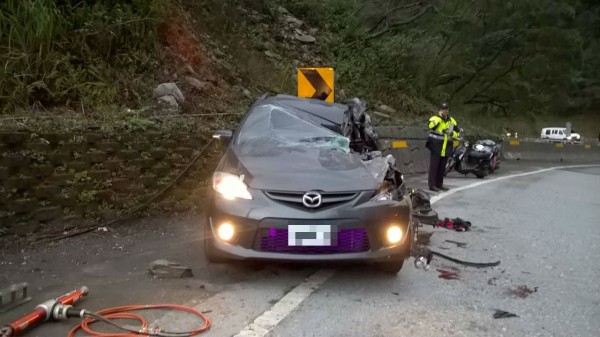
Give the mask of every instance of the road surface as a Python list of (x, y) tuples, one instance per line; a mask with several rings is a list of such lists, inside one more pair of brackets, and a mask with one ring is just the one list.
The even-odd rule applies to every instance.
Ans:
[[(448, 178), (447, 183), (455, 191), (435, 198), (434, 208), (444, 217), (460, 217), (473, 222), (472, 231), (462, 233), (436, 228), (429, 245), (433, 249), (458, 258), (479, 262), (502, 260), (498, 268), (478, 269), (461, 266), (437, 258), (429, 271), (415, 270), (411, 259), (396, 277), (378, 273), (367, 266), (303, 265), (207, 265), (201, 256), (200, 217), (171, 220), (145, 230), (109, 233), (78, 239), (77, 244), (93, 252), (81, 258), (78, 267), (72, 258), (63, 255), (64, 263), (50, 264), (42, 262), (51, 252), (61, 252), (62, 246), (44, 248), (40, 253), (31, 252), (25, 262), (19, 254), (6, 253), (2, 266), (3, 282), (27, 281), (33, 284), (35, 295), (33, 304), (85, 283), (93, 290), (90, 296), (81, 306), (95, 310), (114, 305), (164, 302), (185, 303), (207, 312), (214, 326), (204, 336), (534, 336), (595, 336), (600, 329), (600, 221), (600, 167), (549, 170), (527, 174), (545, 167), (522, 163), (511, 163), (498, 173), (483, 180), (455, 175)], [(155, 259), (164, 257), (178, 260), (192, 267), (196, 275), (188, 279), (153, 280), (145, 273), (145, 266)], [(150, 317), (169, 330), (191, 328), (189, 318), (158, 313)], [(35, 330), (30, 336), (64, 336), (74, 322), (62, 322)], [(0, 317), (1, 324), (27, 310), (26, 305)], [(492, 316), (497, 309), (514, 313), (519, 317), (495, 319)], [(424, 176), (413, 177), (413, 185), (423, 185)], [(465, 243), (464, 248), (445, 240)]]

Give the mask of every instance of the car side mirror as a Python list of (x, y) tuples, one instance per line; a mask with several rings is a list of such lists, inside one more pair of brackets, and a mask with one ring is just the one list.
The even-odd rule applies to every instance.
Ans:
[(233, 131), (231, 130), (219, 130), (212, 134), (212, 138), (222, 140), (223, 142), (228, 143), (231, 141), (233, 135)]

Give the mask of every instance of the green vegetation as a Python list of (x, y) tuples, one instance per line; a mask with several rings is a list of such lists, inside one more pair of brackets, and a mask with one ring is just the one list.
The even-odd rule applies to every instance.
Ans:
[[(561, 116), (565, 118), (584, 112), (597, 111), (600, 105), (600, 3), (593, 0), (475, 0), (471, 1), (453, 0), (306, 0), (300, 1), (280, 0), (272, 2), (272, 6), (282, 5), (298, 16), (330, 33), (321, 44), (336, 68), (339, 86), (350, 89), (353, 94), (389, 103), (412, 114), (431, 113), (432, 104), (443, 100), (449, 101), (456, 111), (481, 119), (488, 117), (499, 120), (520, 119), (529, 124), (542, 116)], [(592, 115), (598, 125), (597, 113)]]
[[(3, 0), (0, 6), (0, 114), (11, 114), (18, 110), (50, 110), (60, 117), (50, 121), (34, 120), (35, 114), (23, 115), (27, 118), (4, 122), (4, 126), (42, 130), (52, 124), (71, 130), (95, 125), (115, 130), (148, 129), (180, 122), (170, 119), (158, 119), (146, 105), (158, 80), (181, 81), (182, 69), (191, 65), (198, 78), (216, 85), (214, 92), (190, 93), (189, 108), (212, 116), (202, 118), (204, 126), (234, 122), (239, 116), (233, 115), (225, 120), (215, 112), (239, 112), (250, 100), (241, 99), (241, 89), (248, 88), (255, 94), (268, 91), (295, 93), (295, 64), (310, 50), (336, 69), (336, 86), (348, 94), (395, 107), (400, 112), (389, 123), (420, 123), (439, 101), (448, 101), (462, 124), (477, 132), (490, 131), (495, 133), (508, 126), (524, 134), (536, 135), (543, 126), (559, 126), (570, 120), (578, 131), (596, 137), (600, 123), (597, 114), (600, 107), (600, 2), (591, 0), (242, 0)], [(282, 32), (280, 6), (284, 6), (295, 16), (318, 28), (316, 45), (299, 45)], [(264, 55), (265, 49), (283, 56), (275, 62)], [(222, 106), (239, 104), (231, 109)]]
[(158, 64), (158, 28), (167, 10), (167, 0), (131, 0), (127, 1), (107, 0), (68, 1), (38, 0), (7, 0), (0, 2), (0, 98), (0, 112), (5, 113), (18, 108), (32, 107), (36, 109), (60, 106), (74, 107), (97, 106), (123, 102), (139, 103), (149, 92), (147, 84)]

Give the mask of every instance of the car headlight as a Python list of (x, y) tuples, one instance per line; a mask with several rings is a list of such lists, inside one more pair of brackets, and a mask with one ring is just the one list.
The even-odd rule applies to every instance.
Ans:
[(376, 202), (387, 201), (392, 200), (392, 194), (389, 189), (379, 193), (373, 197), (372, 197), (371, 201), (378, 201)]
[(227, 200), (233, 200), (237, 198), (246, 199), (252, 199), (252, 197), (248, 190), (247, 185), (243, 182), (244, 176), (239, 176), (227, 173), (221, 172), (216, 172), (213, 176), (213, 189), (220, 194)]

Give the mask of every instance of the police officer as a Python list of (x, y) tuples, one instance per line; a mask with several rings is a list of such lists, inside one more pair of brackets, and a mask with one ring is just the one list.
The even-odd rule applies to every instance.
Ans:
[(459, 137), (458, 127), (456, 120), (449, 115), (449, 107), (447, 103), (442, 103), (439, 107), (438, 115), (432, 116), (429, 120), (428, 129), (429, 127), (429, 134), (426, 146), (431, 151), (428, 182), (430, 191), (445, 191), (449, 190), (443, 184), (444, 172), (448, 157), (452, 155), (453, 151), (453, 138)]

